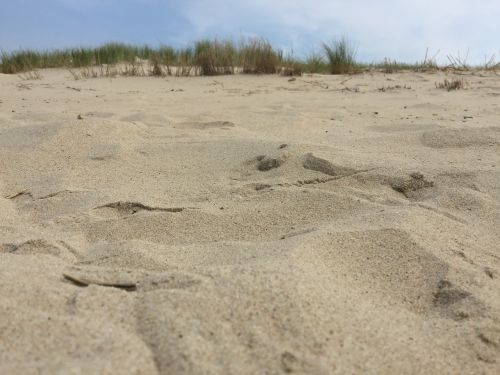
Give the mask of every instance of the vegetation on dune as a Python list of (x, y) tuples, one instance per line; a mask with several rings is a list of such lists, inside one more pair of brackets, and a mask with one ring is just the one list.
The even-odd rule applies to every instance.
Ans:
[(230, 74), (234, 73), (237, 51), (233, 43), (229, 41), (209, 40), (202, 40), (195, 43), (194, 58), (194, 64), (198, 67), (200, 75), (207, 75)]
[[(432, 71), (440, 69), (465, 70), (472, 69), (467, 62), (467, 55), (455, 57), (448, 55), (449, 65), (441, 68), (436, 62), (436, 55), (429, 57), (427, 51), (423, 61), (411, 64), (385, 58), (382, 62), (367, 64), (356, 61), (356, 48), (345, 36), (328, 44), (323, 44), (321, 52), (313, 52), (304, 59), (299, 59), (291, 55), (284, 56), (283, 51), (274, 47), (265, 39), (247, 39), (237, 43), (230, 40), (201, 40), (186, 48), (138, 46), (121, 43), (108, 43), (96, 48), (71, 48), (46, 51), (22, 50), (11, 52), (0, 52), (0, 73), (17, 74), (48, 68), (69, 68), (76, 79), (90, 77), (125, 75), (166, 76), (218, 75), (239, 73), (250, 74), (278, 74), (289, 76), (305, 73), (336, 74), (351, 74), (374, 70), (386, 73), (394, 73), (407, 70), (416, 71)], [(500, 69), (500, 65), (492, 55), (481, 68), (491, 70)]]
[(328, 61), (329, 70), (331, 74), (347, 74), (355, 72), (358, 67), (358, 65), (355, 60), (356, 53), (356, 49), (352, 43), (345, 37), (334, 41), (330, 44), (323, 43), (323, 48)]
[(306, 58), (304, 66), (304, 70), (310, 73), (324, 73), (322, 74), (328, 73), (329, 67), (328, 69), (328, 64), (326, 63), (325, 58), (320, 52), (314, 52), (310, 54), (306, 57)]
[(466, 88), (465, 87), (465, 82), (463, 78), (455, 78), (457, 79), (452, 79), (450, 80), (446, 79), (441, 83), (436, 83), (436, 87), (441, 89), (445, 89), (448, 91), (452, 91), (462, 89)]
[(279, 64), (282, 53), (274, 49), (269, 42), (263, 39), (254, 39), (242, 42), (239, 48), (239, 64), (242, 68), (242, 72), (248, 74), (271, 74), (276, 73), (278, 64)]
[(60, 50), (55, 50), (42, 52), (31, 50), (21, 50), (10, 53), (2, 52), (0, 70), (3, 73), (12, 74), (37, 69), (64, 67), (73, 68), (85, 67), (94, 65), (109, 64), (115, 64), (121, 62), (132, 62), (137, 58), (149, 58), (153, 51), (148, 47), (139, 47), (116, 43), (110, 43), (97, 48), (75, 48)]

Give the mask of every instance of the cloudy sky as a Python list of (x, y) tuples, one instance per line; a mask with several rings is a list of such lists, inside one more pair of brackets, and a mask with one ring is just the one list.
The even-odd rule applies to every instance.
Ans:
[(34, 48), (45, 49), (72, 46), (93, 46), (109, 41), (121, 41), (130, 43), (167, 44), (180, 47), (188, 45), (197, 39), (207, 37), (232, 38), (238, 41), (241, 37), (256, 36), (265, 37), (278, 47), (302, 56), (319, 49), (322, 42), (346, 35), (357, 45), (359, 59), (368, 62), (388, 57), (411, 62), (423, 59), (427, 48), (441, 60), (446, 60), (446, 54), (464, 54), (470, 49), (469, 62), (480, 62), (494, 53), (500, 61), (500, 0), (494, 0), (243, 0), (0, 0), (0, 49), (9, 51), (20, 48)]

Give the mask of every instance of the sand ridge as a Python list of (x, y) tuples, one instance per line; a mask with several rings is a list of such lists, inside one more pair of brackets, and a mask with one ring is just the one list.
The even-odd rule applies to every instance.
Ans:
[(495, 74), (467, 74), (467, 89), (449, 93), (435, 87), (445, 73), (355, 74), (346, 84), (345, 77), (313, 75), (290, 80), (277, 76), (237, 76), (174, 78), (130, 77), (74, 80), (66, 70), (43, 70), (41, 80), (23, 81), (13, 76), (0, 76), (0, 374), (242, 374), (265, 373), (339, 374), (352, 373), (397, 374), (497, 374), (500, 370), (500, 103), (500, 80)]

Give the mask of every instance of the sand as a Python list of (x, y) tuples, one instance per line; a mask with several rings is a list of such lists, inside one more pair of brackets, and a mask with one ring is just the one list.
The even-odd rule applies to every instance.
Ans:
[(492, 73), (466, 73), (466, 90), (448, 92), (434, 87), (446, 77), (444, 73), (363, 74), (352, 76), (302, 76), (293, 80), (277, 76), (241, 76), (174, 78), (133, 77), (74, 80), (67, 70), (46, 70), (40, 80), (23, 80), (17, 76), (0, 75), (0, 374), (226, 374), (500, 374), (500, 77)]

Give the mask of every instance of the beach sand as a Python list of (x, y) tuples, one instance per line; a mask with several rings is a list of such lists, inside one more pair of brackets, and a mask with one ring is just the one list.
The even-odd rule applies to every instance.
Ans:
[(24, 80), (15, 75), (0, 75), (0, 374), (499, 374), (500, 369), (500, 77), (492, 73), (466, 73), (466, 89), (448, 92), (434, 87), (446, 78), (445, 73), (362, 74), (350, 76), (304, 76), (293, 79), (277, 76), (233, 76), (172, 78), (132, 77), (74, 80), (67, 70), (46, 70), (41, 80)]

